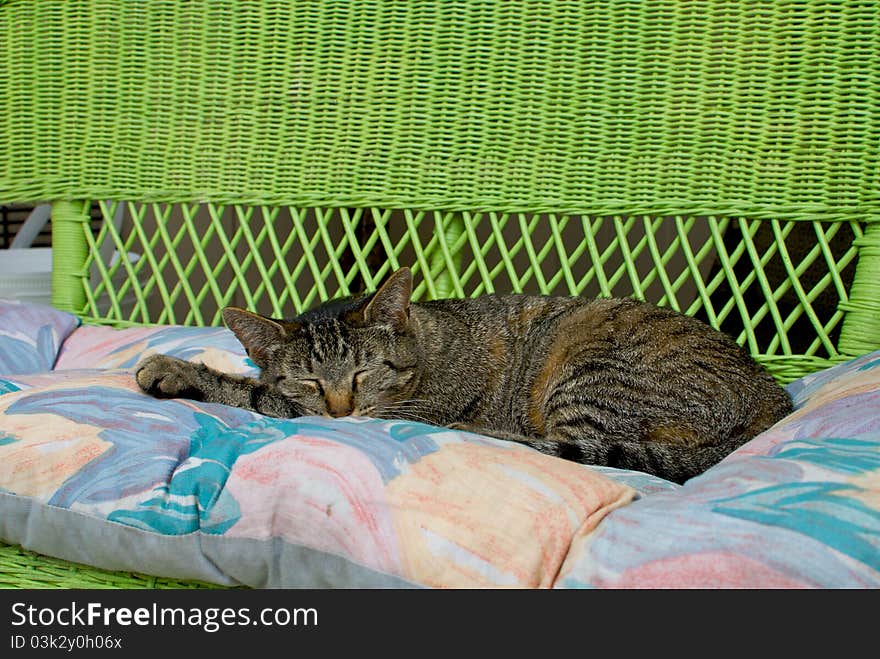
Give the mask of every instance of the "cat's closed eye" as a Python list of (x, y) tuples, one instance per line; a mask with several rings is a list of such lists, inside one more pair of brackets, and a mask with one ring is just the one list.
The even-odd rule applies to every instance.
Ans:
[(298, 380), (299, 383), (313, 389), (321, 395), (324, 395), (324, 388), (320, 380), (312, 378), (303, 378)]
[(385, 366), (399, 372), (412, 370), (416, 368), (417, 364), (415, 362), (410, 364), (397, 364), (389, 360), (384, 360), (383, 363)]

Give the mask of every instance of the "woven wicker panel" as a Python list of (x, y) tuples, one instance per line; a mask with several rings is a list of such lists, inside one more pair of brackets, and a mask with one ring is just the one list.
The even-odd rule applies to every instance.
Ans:
[(842, 357), (836, 346), (853, 277), (862, 224), (835, 222), (756, 221), (742, 218), (622, 216), (601, 217), (515, 213), (471, 213), (311, 208), (150, 204), (102, 202), (95, 206), (106, 220), (96, 232), (83, 205), (68, 219), (79, 230), (87, 249), (85, 264), (69, 280), (82, 306), (73, 310), (95, 321), (115, 324), (142, 323), (219, 324), (222, 307), (236, 304), (279, 317), (288, 317), (329, 298), (371, 290), (393, 269), (405, 264), (415, 270), (417, 299), (501, 293), (632, 296), (695, 315), (733, 336), (753, 353), (789, 372), (780, 374), (788, 379)]
[(222, 586), (195, 581), (187, 581), (126, 572), (112, 572), (36, 554), (20, 547), (0, 543), (0, 588), (21, 588), (34, 589), (67, 588), (92, 589), (105, 588), (148, 589), (216, 589)]
[(201, 200), (310, 207), (363, 207), (664, 215), (668, 214), (859, 220), (880, 214), (880, 95), (880, 5), (875, 2), (783, 2), (583, 0), (579, 2), (410, 0), (113, 2), (106, 0), (16, 1), (3, 5), (0, 22), (0, 200), (75, 199)]

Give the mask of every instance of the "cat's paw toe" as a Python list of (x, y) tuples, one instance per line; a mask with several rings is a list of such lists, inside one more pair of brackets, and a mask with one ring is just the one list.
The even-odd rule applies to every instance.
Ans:
[(197, 373), (196, 366), (189, 362), (165, 355), (156, 354), (148, 357), (139, 364), (135, 377), (140, 388), (145, 392), (154, 396), (162, 398), (184, 397), (189, 398), (200, 398), (195, 380)]

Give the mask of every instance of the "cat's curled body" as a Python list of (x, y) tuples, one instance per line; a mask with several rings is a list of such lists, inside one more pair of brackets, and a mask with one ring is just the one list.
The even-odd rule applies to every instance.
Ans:
[(688, 316), (630, 299), (596, 299), (515, 295), (410, 303), (412, 279), (407, 268), (396, 271), (375, 294), (330, 302), (288, 321), (272, 320), (238, 309), (224, 310), (224, 319), (262, 370), (260, 381), (227, 374), (167, 356), (155, 355), (141, 363), (136, 377), (142, 389), (160, 397), (183, 397), (234, 405), (278, 417), (356, 415), (410, 419), (459, 428), (523, 443), (546, 453), (579, 462), (640, 470), (680, 483), (698, 474), (793, 410), (789, 396), (751, 356), (727, 336)]

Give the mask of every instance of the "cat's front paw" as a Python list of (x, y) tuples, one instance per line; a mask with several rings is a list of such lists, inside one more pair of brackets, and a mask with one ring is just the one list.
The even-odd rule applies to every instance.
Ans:
[(179, 397), (200, 400), (204, 397), (198, 383), (199, 373), (198, 365), (177, 358), (159, 354), (154, 354), (143, 360), (139, 365), (135, 375), (137, 383), (144, 392), (160, 398), (175, 398)]

